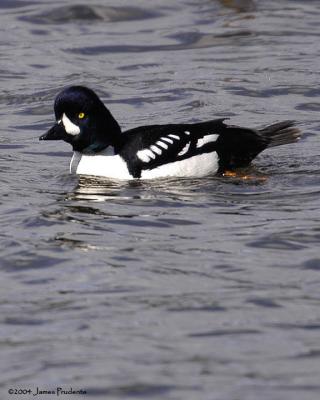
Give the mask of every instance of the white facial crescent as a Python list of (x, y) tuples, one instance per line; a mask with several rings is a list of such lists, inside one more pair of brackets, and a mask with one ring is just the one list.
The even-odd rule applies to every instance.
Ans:
[(66, 132), (69, 134), (74, 136), (80, 133), (80, 127), (71, 122), (69, 118), (67, 117), (65, 113), (64, 113), (62, 117), (62, 122), (64, 126)]

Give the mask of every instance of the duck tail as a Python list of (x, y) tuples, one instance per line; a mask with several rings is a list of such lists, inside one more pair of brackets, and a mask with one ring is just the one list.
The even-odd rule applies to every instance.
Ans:
[(295, 121), (288, 120), (282, 122), (276, 123), (259, 130), (259, 134), (268, 140), (268, 143), (267, 147), (273, 147), (292, 143), (296, 142), (301, 138), (302, 134), (301, 130), (295, 126)]

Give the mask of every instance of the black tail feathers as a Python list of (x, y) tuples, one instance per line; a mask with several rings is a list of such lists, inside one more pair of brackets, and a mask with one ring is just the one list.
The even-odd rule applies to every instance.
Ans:
[(295, 125), (295, 121), (289, 120), (277, 123), (276, 123), (259, 130), (259, 134), (263, 137), (269, 141), (267, 147), (273, 147), (293, 143), (297, 141), (301, 138), (302, 133)]

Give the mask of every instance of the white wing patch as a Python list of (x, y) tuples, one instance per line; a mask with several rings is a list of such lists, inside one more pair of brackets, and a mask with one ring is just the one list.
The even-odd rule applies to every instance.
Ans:
[(157, 155), (161, 155), (163, 152), (162, 148), (163, 149), (168, 149), (169, 145), (166, 143), (173, 144), (175, 139), (176, 140), (180, 140), (180, 136), (173, 134), (169, 134), (168, 137), (161, 137), (155, 144), (150, 146), (150, 148), (143, 149), (137, 152), (137, 157), (142, 161), (146, 163), (148, 163), (153, 159), (155, 159)]
[(208, 143), (213, 142), (214, 142), (218, 139), (219, 135), (217, 134), (210, 134), (212, 135), (207, 135), (197, 141), (197, 148), (201, 147)]
[(187, 153), (190, 147), (190, 143), (187, 143), (184, 147), (178, 154), (178, 156), (181, 156)]
[(168, 145), (166, 143), (159, 141), (158, 142), (157, 140), (156, 145), (162, 147), (164, 149), (168, 149)]
[(65, 113), (64, 113), (62, 117), (62, 122), (66, 132), (69, 134), (74, 136), (80, 133), (80, 127), (71, 122), (69, 118), (67, 117)]
[(171, 144), (173, 144), (173, 140), (169, 138), (165, 137), (161, 137), (161, 140)]
[(154, 145), (151, 145), (150, 148), (153, 152), (159, 155), (163, 154), (162, 153), (162, 152), (161, 148), (158, 147)]
[(137, 152), (137, 157), (142, 161), (147, 163), (151, 161), (151, 159), (155, 159), (156, 155), (149, 149), (144, 149)]
[(172, 134), (169, 134), (168, 136), (174, 139), (179, 140), (180, 140), (180, 137), (176, 135)]

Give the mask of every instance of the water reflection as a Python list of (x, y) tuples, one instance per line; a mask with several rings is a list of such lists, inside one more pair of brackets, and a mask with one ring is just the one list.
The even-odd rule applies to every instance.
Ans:
[(231, 8), (239, 12), (247, 12), (252, 11), (256, 9), (256, 2), (253, 0), (217, 0), (225, 7)]
[(73, 22), (97, 22), (101, 21), (106, 22), (111, 22), (128, 21), (152, 18), (161, 15), (159, 12), (152, 11), (136, 7), (111, 7), (99, 5), (83, 5), (79, 4), (77, 5), (63, 6), (52, 9), (39, 14), (23, 16), (20, 19), (28, 22), (47, 25), (48, 24), (61, 24)]
[(256, 190), (268, 183), (269, 176), (264, 172), (261, 172), (256, 166), (252, 165), (238, 170), (236, 174), (233, 173), (221, 175), (215, 175), (200, 179), (180, 178), (160, 179), (152, 181), (135, 180), (133, 181), (118, 181), (105, 178), (89, 176), (80, 176), (78, 183), (74, 190), (67, 195), (66, 200), (82, 200), (98, 202), (110, 201), (115, 200), (138, 204), (142, 201), (155, 200), (172, 200), (182, 202), (190, 200), (199, 200), (203, 195), (207, 197), (224, 195), (226, 194), (226, 187), (229, 195), (239, 186), (242, 188), (247, 187)]
[(75, 47), (66, 49), (63, 51), (70, 53), (86, 55), (86, 56), (103, 54), (108, 53), (133, 53), (148, 52), (173, 51), (191, 49), (198, 49), (212, 47), (218, 47), (242, 44), (249, 37), (257, 34), (249, 30), (232, 30), (221, 33), (209, 33), (193, 32), (195, 31), (181, 33), (168, 36), (169, 39), (174, 39), (179, 42), (176, 44), (170, 44), (136, 45), (104, 45)]
[[(120, 198), (124, 200), (130, 200), (132, 196), (127, 196), (123, 195), (123, 191), (130, 187), (131, 183), (122, 182), (114, 181), (106, 179), (93, 177), (88, 177), (80, 176), (78, 184), (75, 188), (72, 193), (68, 194), (67, 199), (72, 200), (86, 200), (100, 202)], [(133, 185), (139, 184), (139, 180), (136, 184), (134, 181)]]
[[(177, 178), (159, 180), (150, 182), (141, 180), (129, 181), (117, 181), (96, 177), (92, 177), (80, 176), (78, 184), (73, 191), (66, 198), (70, 200), (87, 200), (99, 202), (113, 200), (138, 203), (139, 200), (152, 200), (159, 199), (163, 195), (172, 199), (179, 199), (181, 200), (190, 198), (193, 194), (205, 184), (206, 179), (175, 179)], [(206, 182), (216, 182), (217, 177), (208, 177)]]

